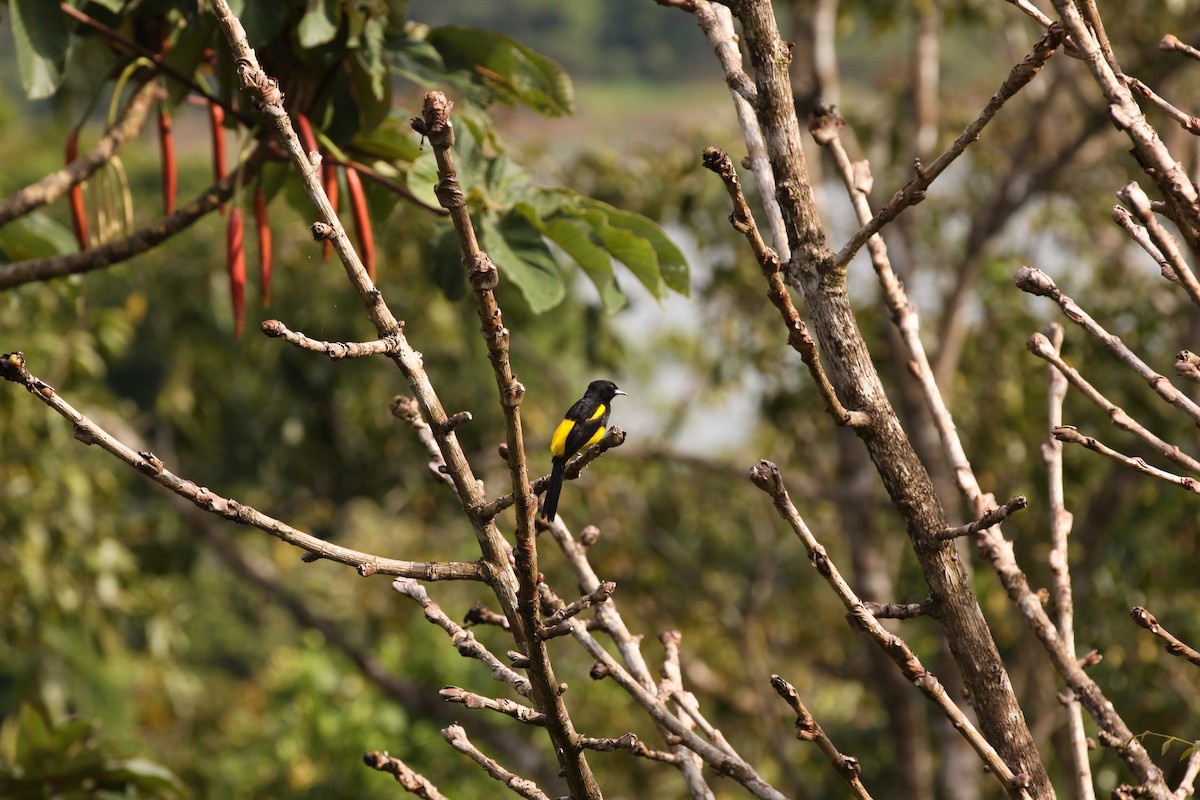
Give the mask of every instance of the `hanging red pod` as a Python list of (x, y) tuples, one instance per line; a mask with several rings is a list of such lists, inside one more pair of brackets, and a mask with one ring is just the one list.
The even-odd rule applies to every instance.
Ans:
[(177, 194), (177, 166), (174, 134), (172, 117), (169, 109), (164, 105), (160, 105), (158, 111), (158, 125), (162, 166), (162, 189), (164, 214), (169, 215), (175, 212)]
[(242, 208), (235, 205), (229, 212), (227, 226), (227, 257), (231, 299), (234, 322), (235, 337), (240, 338), (243, 332), (246, 278), (244, 224)]
[(348, 193), (350, 198), (353, 216), (359, 244), (360, 255), (369, 276), (373, 282), (376, 276), (376, 257), (373, 233), (365, 191), (358, 172), (354, 168), (347, 166), (345, 170)]
[[(78, 244), (81, 250), (87, 250), (89, 245), (88, 223), (82, 183), (73, 184), (68, 193), (68, 197), (73, 231)], [(79, 129), (73, 129), (68, 134), (65, 145), (65, 160), (68, 165), (76, 160), (78, 153), (78, 145)]]
[(265, 192), (261, 184), (254, 191), (254, 210), (259, 256), (260, 289), (264, 308), (270, 306), (271, 294), (271, 284), (273, 260), (273, 245), (267, 210), (267, 200)]
[[(226, 153), (225, 130), (224, 126), (225, 112), (224, 108), (217, 102), (210, 100), (208, 105), (209, 111), (213, 157), (213, 166), (215, 181), (218, 182), (224, 178), (226, 173)], [(222, 203), (220, 207), (220, 212), (223, 216), (226, 211), (226, 204)]]

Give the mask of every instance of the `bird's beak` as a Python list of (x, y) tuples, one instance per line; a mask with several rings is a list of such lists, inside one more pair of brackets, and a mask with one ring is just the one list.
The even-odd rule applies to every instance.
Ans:
[(615, 390), (614, 395), (628, 396), (627, 393), (619, 389)]

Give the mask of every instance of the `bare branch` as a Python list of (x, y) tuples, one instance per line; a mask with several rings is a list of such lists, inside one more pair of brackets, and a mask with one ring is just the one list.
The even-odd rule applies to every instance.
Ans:
[(796, 737), (803, 741), (814, 741), (833, 766), (835, 771), (847, 782), (856, 798), (868, 800), (871, 796), (860, 781), (861, 766), (857, 759), (843, 754), (838, 750), (806, 708), (795, 689), (791, 684), (778, 675), (772, 675), (770, 681), (773, 688), (789, 705), (797, 715), (796, 724)]
[(1028, 56), (1013, 68), (1006, 80), (973, 122), (968, 125), (951, 146), (926, 167), (918, 161), (914, 165), (915, 176), (883, 206), (870, 221), (857, 231), (831, 261), (835, 269), (843, 269), (869, 239), (910, 206), (918, 204), (924, 199), (926, 188), (968, 148), (977, 141), (981, 132), (1009, 99), (1031, 82), (1054, 54), (1065, 39), (1065, 30), (1060, 26), (1052, 24)]
[(1147, 464), (1143, 458), (1127, 456), (1109, 447), (1093, 437), (1081, 434), (1073, 426), (1061, 426), (1051, 430), (1054, 437), (1062, 442), (1079, 445), (1112, 459), (1138, 472), (1155, 477), (1191, 492), (1200, 494), (1200, 481), (1192, 477), (1175, 475)]
[(616, 583), (611, 581), (604, 581), (594, 590), (558, 610), (545, 618), (544, 625), (550, 627), (578, 614), (588, 608), (606, 602), (616, 590)]
[(313, 339), (299, 332), (294, 332), (278, 320), (270, 319), (261, 323), (261, 330), (268, 337), (279, 338), (301, 349), (325, 354), (332, 360), (367, 357), (374, 355), (393, 354), (399, 352), (399, 342), (394, 336), (370, 342), (332, 342)]
[(1177, 446), (1162, 440), (1139, 423), (1092, 386), (1081, 374), (1062, 359), (1058, 349), (1042, 333), (1034, 333), (1026, 343), (1030, 351), (1050, 364), (1055, 371), (1092, 402), (1107, 413), (1114, 426), (1121, 430), (1130, 432), (1154, 448), (1161, 454), (1188, 470), (1200, 475), (1200, 462), (1183, 451)]
[(342, 547), (294, 528), (251, 507), (221, 496), (173, 473), (150, 451), (135, 452), (74, 408), (48, 384), (28, 372), (23, 354), (18, 351), (0, 356), (0, 377), (23, 386), (38, 399), (72, 423), (76, 438), (87, 445), (97, 445), (145, 476), (205, 510), (237, 523), (256, 527), (284, 541), (325, 559), (353, 566), (364, 576), (378, 573), (429, 580), (483, 580), (484, 574), (479, 564), (472, 562), (419, 562), (395, 560)]
[[(1066, 509), (1063, 480), (1062, 444), (1051, 435), (1042, 445), (1041, 454), (1047, 468), (1051, 538), (1052, 546), (1049, 561), (1055, 580), (1055, 601), (1058, 629), (1068, 658), (1076, 658), (1073, 621), (1073, 596), (1070, 573), (1068, 540), (1073, 522), (1073, 515)], [(1067, 692), (1064, 702), (1067, 719), (1076, 796), (1080, 800), (1094, 800), (1095, 795), (1080, 702), (1073, 692)], [(1061, 426), (1063, 402), (1068, 388), (1068, 377), (1052, 361), (1048, 373), (1048, 419), (1052, 428)], [(1059, 323), (1051, 323), (1047, 329), (1048, 335), (1036, 334), (1030, 339), (1032, 350), (1034, 338), (1041, 337), (1037, 347), (1049, 357), (1061, 360), (1060, 353), (1065, 331)]]
[(410, 768), (401, 760), (391, 756), (385, 751), (373, 751), (365, 754), (364, 759), (366, 765), (379, 771), (392, 774), (395, 778), (408, 792), (426, 800), (447, 800), (434, 785), (421, 775)]
[(111, 128), (89, 151), (61, 169), (22, 189), (0, 202), (0, 226), (26, 214), (37, 208), (54, 202), (66, 194), (70, 188), (85, 180), (97, 170), (112, 159), (130, 139), (136, 137), (142, 128), (156, 92), (156, 86), (153, 80), (146, 80), (135, 93)]
[(929, 615), (929, 611), (925, 603), (898, 604), (888, 603), (880, 603), (872, 601), (866, 601), (862, 604), (870, 614), (878, 619), (895, 619), (899, 620), (912, 619)]
[(1172, 34), (1167, 34), (1163, 36), (1158, 45), (1161, 50), (1178, 52), (1194, 60), (1200, 61), (1200, 51), (1193, 47), (1184, 43), (1176, 36)]
[(1161, 398), (1178, 408), (1200, 425), (1200, 408), (1189, 398), (1170, 384), (1166, 378), (1149, 367), (1121, 341), (1120, 337), (1108, 332), (1092, 318), (1072, 299), (1063, 293), (1051, 278), (1040, 270), (1023, 265), (1018, 271), (1015, 278), (1016, 285), (1027, 293), (1048, 297), (1059, 305), (1066, 316), (1098, 340), (1121, 361), (1142, 377)]
[(1160, 625), (1154, 614), (1139, 605), (1131, 610), (1131, 618), (1139, 625), (1156, 636), (1164, 642), (1166, 652), (1171, 655), (1184, 658), (1194, 665), (1200, 666), (1200, 652), (1180, 640)]
[(406, 422), (413, 428), (430, 457), (428, 465), (431, 472), (457, 494), (457, 487), (449, 472), (432, 428), (422, 417), (420, 403), (414, 399), (406, 396), (396, 396), (389, 407), (393, 416)]
[(1193, 383), (1200, 383), (1200, 356), (1183, 349), (1177, 354), (1175, 367), (1176, 375)]
[(1150, 199), (1136, 182), (1130, 182), (1117, 193), (1119, 198), (1129, 207), (1145, 227), (1150, 238), (1170, 266), (1178, 282), (1182, 284), (1195, 305), (1200, 306), (1200, 283), (1180, 251), (1176, 240), (1159, 222), (1152, 210)]
[(628, 733), (620, 737), (606, 738), (580, 737), (580, 745), (586, 749), (604, 752), (626, 751), (636, 756), (649, 760), (679, 766), (680, 756), (673, 753), (654, 750), (648, 747), (633, 733)]
[(505, 698), (490, 698), (453, 686), (448, 686), (439, 691), (439, 695), (448, 702), (461, 704), (472, 709), (488, 709), (504, 714), (524, 723), (541, 726), (545, 726), (545, 715), (529, 707)]
[(1112, 210), (1112, 217), (1143, 250), (1158, 264), (1163, 277), (1171, 281), (1178, 281), (1174, 269), (1164, 255), (1152, 241), (1146, 228), (1138, 224), (1134, 221), (1131, 213), (1123, 205), (1115, 205)]
[(478, 660), (487, 666), (493, 679), (513, 686), (519, 695), (529, 697), (531, 692), (528, 680), (504, 664), (481, 643), (477, 640), (472, 632), (463, 628), (451, 620), (436, 602), (431, 599), (425, 587), (415, 580), (401, 577), (393, 581), (392, 587), (399, 593), (412, 599), (420, 605), (427, 620), (441, 628), (450, 636), (454, 646), (462, 656)]
[(1018, 496), (1011, 499), (1001, 506), (989, 509), (977, 520), (971, 523), (944, 530), (937, 535), (938, 539), (945, 541), (970, 535), (974, 535), (982, 531), (995, 526), (1007, 519), (1011, 514), (1028, 507), (1028, 500), (1023, 496)]
[(1029, 797), (1024, 785), (971, 723), (948, 695), (939, 680), (924, 667), (916, 655), (901, 638), (885, 629), (871, 614), (843, 578), (828, 556), (824, 548), (815, 538), (791, 501), (778, 468), (771, 462), (763, 460), (751, 470), (751, 480), (772, 498), (777, 510), (804, 544), (813, 565), (834, 590), (847, 610), (853, 627), (866, 633), (888, 654), (909, 680), (937, 705), (985, 763), (1011, 796)]
[(550, 800), (549, 796), (539, 789), (534, 782), (516, 775), (503, 768), (498, 762), (486, 756), (471, 744), (464, 729), (458, 725), (452, 725), (442, 730), (442, 735), (450, 745), (480, 765), (489, 776), (502, 783), (515, 793), (530, 800)]
[(237, 185), (255, 176), (262, 165), (263, 148), (254, 146), (240, 166), (203, 192), (190, 203), (123, 238), (79, 252), (0, 265), (0, 290), (26, 284), (105, 268), (122, 262), (151, 249), (184, 230), (227, 201), (234, 195)]
[(830, 414), (839, 426), (862, 427), (869, 423), (869, 416), (863, 412), (848, 410), (841, 403), (821, 364), (818, 349), (793, 303), (781, 276), (781, 263), (778, 254), (764, 243), (741, 188), (731, 157), (718, 148), (709, 146), (703, 154), (703, 165), (721, 178), (732, 201), (734, 211), (730, 217), (731, 226), (746, 237), (768, 284), (768, 297), (778, 310), (788, 330), (788, 344), (799, 353), (809, 370)]

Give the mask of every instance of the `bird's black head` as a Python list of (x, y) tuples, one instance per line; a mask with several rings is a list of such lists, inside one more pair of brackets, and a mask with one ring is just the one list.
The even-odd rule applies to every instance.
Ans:
[(594, 396), (606, 403), (611, 402), (614, 397), (618, 395), (625, 395), (626, 393), (619, 389), (614, 382), (606, 380), (597, 380), (590, 383), (587, 390), (587, 394)]

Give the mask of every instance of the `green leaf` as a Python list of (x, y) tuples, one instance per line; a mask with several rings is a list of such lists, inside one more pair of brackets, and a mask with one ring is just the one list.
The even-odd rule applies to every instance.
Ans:
[(668, 288), (687, 297), (689, 293), (690, 272), (685, 256), (656, 222), (639, 214), (621, 210), (597, 200), (585, 199), (582, 204), (586, 208), (600, 210), (606, 214), (609, 224), (617, 228), (629, 231), (646, 240), (654, 248), (662, 278)]
[(535, 313), (541, 313), (557, 305), (566, 294), (561, 270), (538, 230), (519, 214), (510, 212), (503, 217), (497, 226), (488, 216), (483, 216), (481, 226), (487, 251), (503, 279), (511, 280), (520, 290)]
[(387, 119), (391, 110), (392, 98), (392, 86), (382, 62), (368, 63), (367, 56), (361, 49), (347, 54), (346, 62), (350, 80), (351, 91), (359, 110), (359, 122), (361, 129), (371, 130), (377, 127)]
[(561, 65), (507, 36), (494, 32), (455, 26), (433, 28), (426, 38), (438, 50), (449, 69), (470, 72), (475, 80), (490, 90), (498, 100), (509, 105), (520, 103), (548, 116), (559, 116), (574, 112), (573, 86)]
[(404, 114), (395, 112), (391, 117), (372, 129), (360, 130), (348, 146), (359, 154), (386, 161), (398, 166), (411, 164), (423, 155), (418, 142)]
[(18, 65), (22, 86), (29, 99), (42, 99), (52, 96), (57, 90), (62, 80), (70, 42), (66, 19), (57, 2), (45, 0), (13, 0), (10, 4), (13, 33), (16, 46)]
[(455, 301), (462, 299), (467, 293), (466, 275), (456, 232), (451, 224), (440, 225), (441, 232), (434, 241), (430, 266), (433, 279), (448, 300)]
[(407, 178), (408, 187), (413, 194), (424, 203), (438, 209), (440, 205), (434, 190), (438, 180), (436, 159), (430, 147), (426, 153), (416, 159), (408, 173)]
[(537, 227), (541, 234), (559, 247), (577, 263), (597, 288), (606, 311), (611, 313), (622, 307), (626, 300), (616, 283), (611, 254), (601, 246), (593, 236), (590, 228), (585, 222), (566, 216), (559, 216), (549, 219), (541, 219), (535, 207), (529, 203), (520, 203), (514, 209)]
[(602, 210), (594, 208), (589, 210), (579, 209), (576, 216), (588, 223), (610, 253), (624, 264), (655, 298), (662, 299), (665, 295), (666, 289), (660, 270), (657, 255), (651, 244), (644, 238), (627, 229), (612, 225), (609, 216)]
[(300, 44), (303, 48), (314, 48), (331, 42), (338, 33), (338, 19), (340, 15), (340, 5), (329, 0), (307, 0), (306, 11), (298, 26), (298, 36)]
[[(179, 34), (166, 55), (165, 62), (182, 74), (190, 76), (194, 75), (208, 45), (216, 25), (216, 16), (207, 14), (180, 29)], [(191, 92), (191, 88), (176, 80), (168, 80), (164, 82), (167, 87), (171, 105), (177, 105)], [(252, 40), (254, 46), (259, 46), (258, 41)]]
[(78, 248), (72, 233), (68, 228), (41, 212), (35, 212), (15, 220), (0, 229), (0, 252), (10, 262), (50, 257), (73, 252)]

